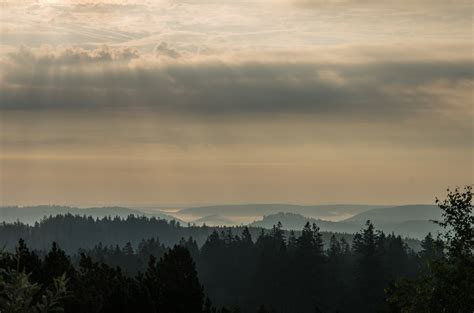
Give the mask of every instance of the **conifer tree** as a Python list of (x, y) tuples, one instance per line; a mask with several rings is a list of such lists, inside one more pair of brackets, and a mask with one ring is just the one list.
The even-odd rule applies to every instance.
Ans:
[(204, 299), (203, 289), (198, 279), (194, 261), (193, 261), (189, 252), (185, 247), (175, 245), (172, 249), (167, 252), (161, 259), (158, 265), (157, 279), (158, 283), (156, 287), (160, 290), (158, 309), (159, 313), (198, 313), (202, 312)]
[(383, 284), (384, 286), (381, 258), (380, 254), (383, 250), (381, 246), (383, 235), (376, 233), (374, 226), (370, 221), (367, 221), (365, 229), (354, 235), (353, 242), (353, 246), (355, 257), (355, 281), (358, 287), (355, 291), (359, 296), (359, 306), (367, 312), (374, 312), (379, 309), (383, 300)]
[(70, 259), (63, 250), (59, 248), (55, 241), (54, 243), (53, 241), (51, 249), (45, 257), (44, 256), (42, 275), (42, 283), (46, 285), (52, 284), (52, 280), (65, 274), (69, 281), (75, 277), (75, 270), (72, 265)]

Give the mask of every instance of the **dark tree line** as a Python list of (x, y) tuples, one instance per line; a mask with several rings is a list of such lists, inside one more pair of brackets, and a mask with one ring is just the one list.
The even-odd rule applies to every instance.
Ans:
[[(144, 238), (159, 238), (161, 242), (167, 246), (178, 244), (181, 239), (192, 237), (201, 247), (215, 229), (219, 232), (231, 229), (236, 233), (241, 233), (244, 227), (240, 226), (230, 227), (215, 227), (188, 225), (184, 226), (173, 220), (169, 221), (152, 217), (130, 215), (126, 218), (112, 217), (96, 218), (85, 216), (67, 214), (47, 217), (31, 226), (20, 222), (10, 223), (0, 223), (0, 246), (8, 251), (13, 251), (19, 238), (23, 238), (30, 248), (37, 250), (49, 250), (52, 241), (56, 242), (69, 254), (76, 253), (78, 249), (91, 248), (100, 243), (106, 246), (113, 245), (123, 246), (129, 241), (135, 249)], [(254, 238), (260, 234), (261, 228), (249, 227), (249, 231)], [(328, 232), (322, 232), (324, 242), (328, 244), (332, 233)], [(339, 238), (344, 238), (348, 241), (352, 240), (352, 234), (335, 234)], [(410, 245), (415, 246), (419, 243), (415, 240), (409, 240)]]
[[(28, 249), (21, 239), (14, 254), (4, 253), (0, 259), (0, 311), (9, 313), (38, 312), (53, 312), (53, 310), (37, 310), (37, 306), (45, 299), (55, 299), (61, 302), (61, 307), (66, 312), (78, 313), (135, 312), (190, 313), (202, 313), (204, 308), (204, 293), (198, 278), (194, 262), (187, 248), (177, 245), (167, 250), (158, 261), (152, 254), (144, 271), (134, 276), (126, 275), (120, 267), (113, 267), (102, 262), (97, 262), (82, 252), (78, 258), (78, 266), (73, 266), (70, 258), (54, 243), (44, 258), (40, 258), (36, 253)], [(53, 286), (58, 283), (58, 277), (64, 289), (58, 290)], [(23, 302), (18, 299), (18, 295), (23, 295)], [(33, 292), (23, 292), (31, 288)], [(31, 306), (31, 310), (24, 307)], [(21, 273), (30, 273), (22, 276)]]
[(254, 243), (245, 230), (241, 235), (214, 232), (203, 246), (197, 259), (198, 269), (201, 279), (210, 298), (220, 305), (234, 303), (246, 311), (251, 311), (261, 305), (284, 312), (375, 312), (386, 308), (384, 290), (390, 281), (399, 278), (412, 278), (421, 264), (420, 256), (407, 247), (400, 236), (375, 231), (373, 226), (369, 221), (366, 228), (354, 237), (352, 244), (343, 239), (332, 237), (328, 249), (325, 249), (318, 226), (306, 224), (298, 238), (293, 233), (286, 237), (280, 225), (276, 225), (271, 232), (260, 234)]
[(468, 186), (463, 194), (458, 190), (449, 193), (446, 201), (439, 203), (444, 219), (439, 224), (447, 229), (445, 237), (434, 238), (429, 233), (422, 242), (422, 250), (414, 253), (398, 235), (381, 233), (368, 221), (365, 228), (353, 236), (352, 242), (332, 235), (328, 246), (324, 245), (322, 235), (317, 226), (307, 223), (299, 234), (284, 232), (280, 223), (267, 232), (262, 230), (255, 238), (247, 227), (237, 233), (231, 229), (213, 230), (200, 249), (194, 238), (184, 239), (170, 249), (156, 238), (142, 241), (135, 247), (130, 242), (120, 246), (99, 244), (92, 248), (84, 249), (70, 257), (54, 243), (48, 252), (44, 253), (30, 250), (21, 239), (13, 253), (4, 253), (0, 259), (0, 311), (7, 306), (11, 312), (31, 312), (11, 309), (21, 300), (9, 298), (17, 286), (27, 290), (31, 306), (64, 307), (66, 312), (158, 312), (163, 313), (264, 312), (340, 312), (435, 313), (439, 312), (470, 313), (474, 310), (474, 284), (472, 191)]
[[(167, 312), (164, 307), (194, 302), (203, 307), (204, 291), (217, 307), (238, 307), (243, 312), (254, 312), (261, 307), (283, 312), (374, 312), (385, 305), (383, 288), (394, 278), (413, 277), (415, 269), (420, 266), (421, 254), (432, 255), (433, 251), (424, 249), (419, 256), (409, 249), (400, 237), (376, 232), (372, 224), (355, 236), (351, 247), (346, 240), (332, 237), (329, 248), (325, 250), (318, 227), (307, 223), (298, 237), (293, 234), (286, 237), (281, 224), (276, 225), (269, 233), (262, 232), (254, 242), (248, 229), (237, 235), (230, 230), (219, 232), (214, 230), (200, 250), (193, 239), (183, 240), (171, 250), (157, 239), (142, 240), (135, 250), (129, 242), (122, 247), (98, 245), (91, 249), (84, 249), (70, 258), (54, 243), (46, 254), (29, 250), (21, 239), (14, 254), (5, 254), (0, 266), (30, 273), (31, 281), (46, 286), (52, 285), (53, 279), (65, 273), (69, 280), (68, 284), (74, 297), (65, 299), (66, 312), (119, 312), (137, 312)], [(179, 301), (173, 294), (173, 289), (180, 290), (191, 296), (194, 300)], [(186, 277), (195, 277), (189, 283)], [(193, 259), (198, 263), (196, 271)], [(184, 310), (170, 312), (193, 312)], [(189, 286), (186, 292), (182, 286)], [(198, 280), (198, 273), (203, 289)], [(184, 299), (184, 294), (178, 297)]]

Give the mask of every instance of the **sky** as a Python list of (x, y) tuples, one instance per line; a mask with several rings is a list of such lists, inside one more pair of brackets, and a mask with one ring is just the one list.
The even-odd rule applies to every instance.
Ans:
[(446, 188), (470, 184), (474, 182), (473, 42), (472, 1), (426, 0), (264, 0), (67, 1), (1, 0), (0, 5), (0, 205), (64, 204), (69, 205), (158, 205), (173, 206), (227, 203), (299, 203), (303, 204), (348, 203), (382, 204), (433, 203), (436, 196), (443, 197)]

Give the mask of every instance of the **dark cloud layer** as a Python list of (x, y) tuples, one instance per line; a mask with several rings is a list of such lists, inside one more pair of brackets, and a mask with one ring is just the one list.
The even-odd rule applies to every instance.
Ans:
[(23, 48), (9, 55), (3, 65), (0, 110), (75, 110), (142, 109), (160, 112), (195, 115), (212, 115), (305, 114), (330, 115), (344, 118), (359, 117), (394, 118), (438, 109), (451, 110), (452, 104), (436, 92), (433, 86), (441, 84), (458, 93), (467, 97), (466, 91), (473, 83), (473, 61), (467, 59), (453, 60), (373, 60), (369, 62), (319, 62), (315, 60), (302, 60), (291, 62), (279, 60), (225, 60), (213, 59), (176, 61), (170, 60), (161, 61), (153, 56), (141, 56), (134, 50), (103, 47), (92, 51), (69, 48), (54, 53)]

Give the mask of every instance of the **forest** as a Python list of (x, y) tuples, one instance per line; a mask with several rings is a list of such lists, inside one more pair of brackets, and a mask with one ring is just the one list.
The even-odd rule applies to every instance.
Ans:
[[(14, 248), (5, 247), (0, 256), (0, 312), (149, 312), (172, 313), (245, 313), (382, 312), (393, 313), (438, 312), (471, 313), (474, 308), (474, 220), (472, 202), (472, 189), (469, 185), (463, 190), (448, 191), (447, 199), (437, 202), (443, 217), (437, 222), (443, 235), (427, 234), (422, 242), (420, 251), (414, 251), (400, 236), (379, 231), (370, 221), (358, 232), (352, 236), (331, 235), (326, 241), (316, 225), (308, 222), (300, 232), (284, 232), (280, 222), (267, 231), (246, 228), (210, 228), (202, 245), (194, 238), (185, 234), (179, 225), (156, 220), (149, 229), (160, 227), (164, 229), (159, 236), (146, 236), (148, 230), (135, 219), (138, 228), (142, 228), (142, 239), (132, 238), (122, 244), (109, 244), (117, 227), (104, 228), (102, 224), (99, 238), (93, 246), (89, 244), (98, 233), (96, 220), (81, 217), (61, 216), (43, 220), (41, 225), (28, 226), (18, 223), (0, 225), (1, 240), (15, 241)], [(84, 238), (83, 245), (78, 241), (57, 240), (65, 226), (58, 226), (58, 221), (74, 221), (71, 232), (82, 231), (75, 238)], [(177, 244), (170, 244), (172, 235), (184, 235)], [(104, 219), (112, 225), (115, 219)], [(48, 240), (48, 249), (41, 248)]]
[[(179, 221), (162, 219), (138, 215), (130, 215), (126, 217), (100, 217), (95, 218), (83, 215), (60, 214), (45, 218), (31, 226), (22, 222), (6, 223), (0, 224), (0, 246), (9, 251), (14, 251), (19, 238), (23, 238), (30, 248), (36, 250), (48, 250), (54, 240), (62, 249), (71, 254), (77, 253), (77, 249), (92, 248), (99, 243), (106, 246), (113, 245), (123, 246), (129, 242), (135, 249), (143, 239), (154, 238), (159, 238), (160, 242), (167, 246), (172, 246), (179, 243), (182, 238), (192, 237), (200, 247), (205, 243), (207, 239), (214, 231), (226, 233), (230, 231), (235, 234), (241, 234), (245, 226), (208, 226), (182, 225)], [(345, 233), (334, 233), (320, 231), (324, 242), (327, 246), (333, 234), (339, 239), (343, 238), (347, 241), (352, 241), (353, 234)], [(248, 230), (254, 239), (260, 235), (262, 228), (249, 226)], [(406, 242), (415, 249), (419, 250), (419, 240), (405, 238)], [(285, 237), (290, 235), (290, 231), (284, 230)], [(299, 235), (302, 230), (296, 230), (294, 234)], [(306, 224), (302, 222), (301, 227)]]

